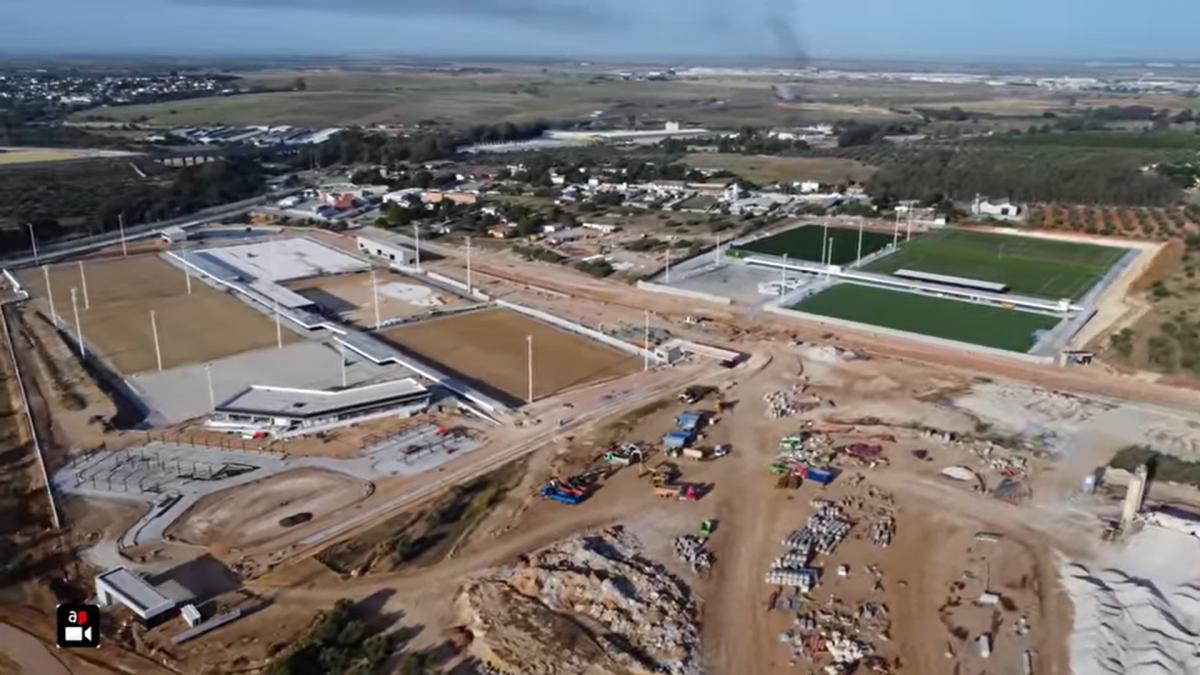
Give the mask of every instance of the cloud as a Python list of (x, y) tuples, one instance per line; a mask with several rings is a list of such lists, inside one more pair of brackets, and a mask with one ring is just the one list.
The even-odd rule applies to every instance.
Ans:
[(382, 15), (393, 17), (413, 16), (418, 17), (457, 18), (464, 20), (484, 18), (516, 23), (584, 29), (596, 28), (608, 22), (613, 16), (599, 5), (571, 0), (169, 0), (176, 4), (229, 8), (312, 11)]

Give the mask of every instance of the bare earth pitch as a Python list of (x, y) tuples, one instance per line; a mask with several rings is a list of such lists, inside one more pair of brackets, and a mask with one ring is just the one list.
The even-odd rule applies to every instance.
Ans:
[(508, 310), (490, 309), (396, 327), (383, 331), (382, 336), (401, 347), (452, 370), (464, 379), (476, 381), (516, 401), (524, 401), (527, 396), (527, 335), (533, 336), (533, 371), (535, 396), (540, 398), (571, 388), (632, 373), (641, 366), (639, 358)]
[[(83, 262), (91, 308), (85, 306), (78, 263), (64, 263), (49, 267), (54, 306), (64, 328), (74, 334), (74, 318), (71, 305), (71, 289), (76, 288), (80, 319), (85, 343), (97, 351), (120, 373), (127, 375), (157, 369), (150, 312), (155, 311), (164, 368), (206, 361), (276, 344), (276, 329), (272, 320), (239, 300), (209, 286), (198, 278), (193, 277), (189, 296), (183, 271), (152, 255)], [(44, 309), (49, 306), (43, 273), (39, 267), (19, 272), (20, 278)], [(298, 338), (284, 327), (283, 338), (285, 343), (295, 342)]]

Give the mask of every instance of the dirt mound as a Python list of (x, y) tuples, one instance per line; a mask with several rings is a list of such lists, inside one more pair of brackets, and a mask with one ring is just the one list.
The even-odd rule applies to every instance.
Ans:
[(609, 657), (602, 646), (576, 621), (552, 611), (536, 600), (523, 595), (502, 581), (484, 580), (469, 584), (463, 591), (466, 608), (474, 618), (469, 628), (484, 649), (481, 657), (488, 662), (498, 662), (523, 673), (534, 675), (557, 673), (621, 673), (628, 672)]
[(498, 570), (489, 578), (472, 582), (462, 590), (462, 604), (476, 637), (475, 647), (481, 658), (501, 663), (508, 669), (525, 673), (664, 673), (674, 675), (698, 675), (701, 671), (698, 661), (699, 645), (698, 607), (687, 586), (658, 564), (643, 557), (639, 541), (618, 527), (599, 533), (579, 535), (526, 556), (518, 564)]

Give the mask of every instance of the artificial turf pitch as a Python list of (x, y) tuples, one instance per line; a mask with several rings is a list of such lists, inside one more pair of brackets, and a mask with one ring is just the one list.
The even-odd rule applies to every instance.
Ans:
[[(777, 256), (787, 255), (791, 259), (822, 262), (822, 248), (826, 227), (814, 224), (808, 224), (737, 246), (738, 250)], [(832, 242), (831, 264), (844, 265), (855, 261), (858, 257), (859, 229), (829, 227), (827, 235)], [(891, 244), (894, 235), (871, 231), (862, 231), (862, 256), (865, 257)]]
[(1056, 240), (955, 229), (946, 229), (922, 235), (900, 247), (889, 255), (866, 266), (865, 271), (889, 274), (901, 269), (956, 276), (1005, 284), (1013, 294), (1052, 299), (1077, 299), (1099, 280), (1126, 251), (1120, 248)]
[(1060, 321), (1057, 317), (998, 307), (853, 284), (842, 283), (809, 297), (790, 308), (795, 310), (909, 332), (1017, 352), (1027, 352), (1037, 343), (1037, 331), (1050, 329)]

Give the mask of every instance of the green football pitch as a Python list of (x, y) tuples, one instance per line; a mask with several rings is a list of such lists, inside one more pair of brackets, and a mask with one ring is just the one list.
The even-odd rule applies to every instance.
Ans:
[(946, 229), (927, 233), (899, 246), (898, 250), (866, 266), (865, 271), (889, 274), (901, 269), (956, 276), (1004, 284), (1015, 294), (1051, 299), (1078, 299), (1108, 271), (1125, 253), (1126, 249), (1056, 240), (955, 229)]
[[(859, 230), (846, 228), (830, 227), (826, 230), (822, 225), (808, 224), (744, 244), (738, 245), (735, 250), (779, 256), (787, 256), (791, 259), (821, 262), (823, 241), (826, 236), (832, 241), (831, 265), (844, 265), (855, 261), (858, 257)], [(893, 241), (893, 235), (870, 231), (862, 231), (862, 256), (866, 256), (887, 246)]]
[(893, 329), (1017, 352), (1027, 352), (1037, 343), (1037, 331), (1051, 329), (1060, 321), (1057, 317), (994, 306), (846, 283), (841, 283), (807, 298), (793, 306), (795, 310)]

